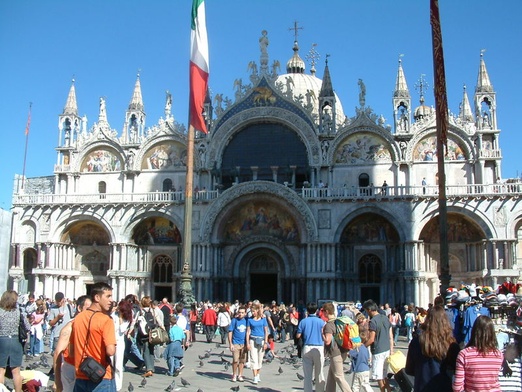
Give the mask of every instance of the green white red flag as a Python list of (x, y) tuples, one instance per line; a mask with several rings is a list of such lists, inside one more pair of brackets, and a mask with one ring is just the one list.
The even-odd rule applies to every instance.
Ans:
[(206, 22), (204, 0), (193, 0), (192, 9), (191, 34), (190, 80), (189, 113), (189, 125), (200, 131), (207, 133), (207, 129), (203, 115), (203, 107), (208, 85), (209, 67), (208, 38), (207, 40)]

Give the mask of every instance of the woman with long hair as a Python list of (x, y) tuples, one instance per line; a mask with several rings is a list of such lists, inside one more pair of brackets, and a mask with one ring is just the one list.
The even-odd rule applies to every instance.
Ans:
[(389, 316), (388, 317), (390, 322), (392, 326), (392, 331), (394, 335), (394, 345), (397, 345), (399, 336), (402, 319), (400, 313), (398, 312), (396, 307), (393, 307)]
[(497, 341), (493, 321), (487, 316), (479, 316), (475, 321), (471, 333), (471, 337), (466, 347), (459, 354), (457, 358), (455, 377), (453, 383), (453, 392), (467, 391), (482, 392), (500, 392), (501, 390), (498, 378), (503, 360), (503, 356), (501, 352), (497, 347)]
[(115, 308), (115, 311), (112, 317), (114, 321), (115, 326), (116, 340), (117, 344), (113, 362), (114, 366), (114, 376), (117, 391), (121, 391), (123, 378), (125, 349), (125, 337), (129, 332), (131, 324), (133, 320), (132, 304), (128, 301), (122, 299)]
[(263, 306), (258, 303), (252, 304), (252, 317), (247, 320), (246, 341), (246, 346), (249, 353), (249, 360), (254, 377), (253, 381), (254, 385), (261, 381), (260, 378), (260, 370), (262, 366), (262, 362), (264, 351), (267, 346), (268, 336), (268, 324), (266, 318), (263, 317)]
[(20, 367), (22, 363), (23, 355), (23, 347), (19, 339), (19, 326), (22, 319), (27, 332), (31, 327), (29, 322), (26, 317), (21, 317), (21, 313), (17, 306), (18, 296), (17, 292), (13, 290), (7, 290), (2, 295), (0, 299), (0, 383), (4, 385), (6, 368), (9, 367), (11, 370), (15, 392), (22, 392), (22, 378), (20, 372)]
[(444, 309), (442, 306), (435, 306), (427, 313), (425, 321), (420, 325), (420, 333), (412, 339), (409, 345), (405, 370), (407, 374), (415, 377), (414, 391), (419, 392), (426, 392), (430, 391), (443, 392), (452, 392), (452, 381), (451, 376), (455, 370), (456, 359), (459, 352), (459, 347), (452, 333), (452, 330)]

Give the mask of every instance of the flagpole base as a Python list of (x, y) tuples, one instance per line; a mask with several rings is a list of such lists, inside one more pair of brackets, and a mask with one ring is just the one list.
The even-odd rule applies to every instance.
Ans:
[(188, 264), (185, 264), (182, 271), (180, 279), (180, 286), (178, 292), (178, 297), (179, 301), (183, 304), (184, 308), (190, 308), (192, 304), (196, 302), (192, 287), (192, 276), (189, 271), (189, 267)]

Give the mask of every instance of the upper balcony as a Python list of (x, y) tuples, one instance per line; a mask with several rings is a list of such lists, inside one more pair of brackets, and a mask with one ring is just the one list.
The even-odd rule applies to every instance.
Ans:
[[(13, 196), (13, 206), (41, 205), (106, 205), (133, 204), (138, 205), (161, 204), (182, 204), (185, 200), (185, 192), (172, 192), (123, 193), (111, 194), (106, 193), (96, 194), (18, 194)], [(303, 188), (295, 190), (304, 200), (322, 201), (322, 200), (330, 202), (347, 200), (394, 199), (429, 198), (438, 197), (438, 186), (397, 186), (377, 187), (368, 187), (318, 188)], [(495, 184), (446, 185), (446, 195), (448, 199), (455, 198), (478, 197), (508, 197), (522, 195), (522, 182), (515, 183)], [(196, 192), (193, 196), (194, 203), (207, 203), (218, 198), (222, 191), (205, 191)]]

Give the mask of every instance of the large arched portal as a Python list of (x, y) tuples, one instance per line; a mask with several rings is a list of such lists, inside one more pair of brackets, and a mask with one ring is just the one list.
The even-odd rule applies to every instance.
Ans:
[(282, 298), (282, 279), (284, 276), (284, 261), (279, 253), (261, 244), (260, 246), (249, 251), (241, 257), (240, 266), (241, 275), (245, 277), (245, 290), (246, 298), (257, 299), (263, 303)]
[(345, 227), (340, 237), (342, 259), (340, 267), (347, 279), (346, 290), (344, 297), (348, 300), (361, 300), (372, 299), (377, 302), (389, 301), (402, 298), (398, 283), (397, 272), (404, 268), (402, 264), (400, 237), (394, 225), (385, 217), (373, 212), (367, 212), (354, 217)]

